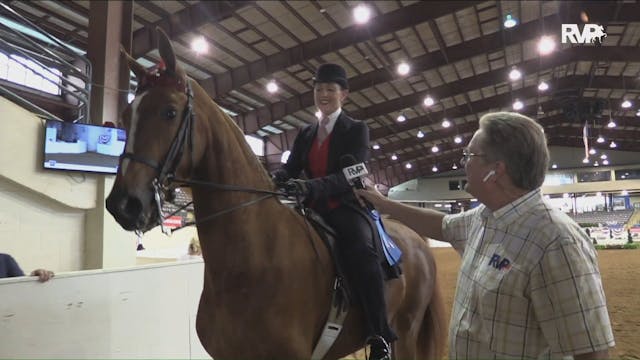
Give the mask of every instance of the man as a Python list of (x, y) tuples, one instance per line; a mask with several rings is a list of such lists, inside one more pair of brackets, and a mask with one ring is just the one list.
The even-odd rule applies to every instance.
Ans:
[[(13, 277), (25, 276), (24, 273), (17, 263), (13, 257), (7, 254), (0, 253), (0, 278)], [(36, 269), (31, 272), (29, 276), (37, 276), (40, 282), (45, 282), (54, 277), (54, 273), (51, 271), (43, 269)]]
[(449, 242), (462, 257), (449, 331), (449, 358), (485, 359), (494, 358), (558, 358), (572, 355), (576, 359), (608, 359), (608, 349), (615, 345), (595, 252), (588, 237), (574, 221), (545, 201), (540, 191), (550, 159), (543, 130), (534, 120), (516, 113), (500, 112), (484, 115), (461, 160), (467, 176), (466, 190), (482, 204), (461, 214), (445, 215), (436, 211), (407, 206), (385, 198), (372, 187), (357, 193), (373, 203), (382, 212), (405, 223), (423, 236)]
[[(389, 325), (386, 316), (383, 282), (383, 277), (373, 239), (372, 229), (365, 215), (354, 210), (348, 203), (357, 204), (357, 200), (343, 174), (340, 159), (346, 155), (351, 155), (359, 162), (367, 161), (369, 144), (369, 130), (364, 122), (354, 120), (342, 111), (342, 105), (348, 94), (348, 84), (345, 70), (340, 65), (328, 63), (320, 66), (317, 70), (314, 80), (314, 102), (320, 114), (318, 122), (302, 129), (296, 138), (287, 162), (273, 174), (275, 182), (282, 184), (286, 182), (285, 188), (303, 197), (307, 205), (319, 213), (339, 234), (337, 244), (338, 257), (354, 295), (359, 302), (366, 317), (365, 331), (368, 337), (367, 342), (371, 347), (371, 359), (390, 359), (390, 349), (388, 343), (397, 339), (396, 335)], [(297, 179), (303, 170), (309, 180)]]

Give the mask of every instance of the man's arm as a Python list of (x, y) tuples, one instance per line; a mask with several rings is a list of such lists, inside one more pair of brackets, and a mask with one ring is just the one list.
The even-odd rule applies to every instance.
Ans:
[(401, 222), (411, 228), (419, 234), (437, 240), (442, 240), (443, 236), (442, 229), (442, 222), (445, 214), (434, 210), (415, 207), (403, 204), (385, 197), (374, 188), (368, 185), (366, 190), (356, 190), (357, 195), (361, 196), (371, 202), (380, 213), (388, 214), (393, 218)]

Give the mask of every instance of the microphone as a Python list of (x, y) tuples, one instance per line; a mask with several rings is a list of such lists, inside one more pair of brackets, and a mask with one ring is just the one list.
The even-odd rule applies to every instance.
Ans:
[(364, 163), (358, 163), (354, 156), (350, 154), (345, 154), (340, 159), (340, 167), (343, 168), (343, 173), (348, 182), (358, 189), (364, 189), (365, 187), (361, 177), (368, 175), (368, 171)]

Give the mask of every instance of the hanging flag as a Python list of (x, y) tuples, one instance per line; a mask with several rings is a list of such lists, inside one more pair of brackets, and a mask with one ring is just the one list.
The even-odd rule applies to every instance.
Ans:
[(585, 120), (585, 123), (583, 129), (583, 140), (585, 152), (585, 158), (587, 159), (589, 158), (589, 154), (588, 135), (588, 124)]

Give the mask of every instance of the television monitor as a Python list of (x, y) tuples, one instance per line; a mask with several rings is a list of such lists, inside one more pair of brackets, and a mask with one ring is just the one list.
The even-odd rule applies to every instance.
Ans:
[(116, 174), (120, 156), (124, 150), (126, 139), (126, 133), (123, 129), (79, 123), (63, 122), (55, 120), (46, 120), (45, 125), (44, 154), (44, 168), (48, 169), (77, 171)]

